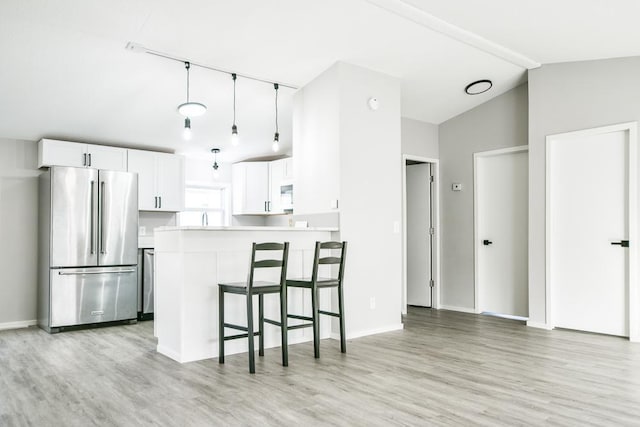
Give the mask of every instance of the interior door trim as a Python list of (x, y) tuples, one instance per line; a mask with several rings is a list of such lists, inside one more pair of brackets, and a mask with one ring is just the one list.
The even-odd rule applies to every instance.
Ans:
[(628, 132), (629, 153), (628, 164), (629, 170), (628, 174), (629, 178), (628, 197), (629, 239), (631, 243), (629, 249), (629, 276), (628, 280), (629, 340), (639, 342), (640, 338), (640, 291), (637, 281), (638, 263), (638, 222), (638, 187), (637, 183), (638, 175), (638, 160), (637, 122), (628, 122), (606, 126), (546, 136), (545, 185), (545, 281), (545, 314), (546, 328), (551, 330), (554, 326), (551, 305), (552, 304), (551, 273), (550, 264), (551, 260), (550, 253), (551, 238), (550, 231), (551, 215), (550, 196), (551, 184), (550, 180), (551, 164), (550, 146), (555, 141), (583, 136), (589, 136), (624, 131)]
[(522, 145), (507, 148), (478, 152), (473, 153), (473, 219), (474, 257), (474, 312), (478, 315), (481, 311), (479, 303), (479, 264), (478, 259), (482, 244), (479, 234), (478, 225), (478, 159), (483, 158), (530, 151), (528, 145)]

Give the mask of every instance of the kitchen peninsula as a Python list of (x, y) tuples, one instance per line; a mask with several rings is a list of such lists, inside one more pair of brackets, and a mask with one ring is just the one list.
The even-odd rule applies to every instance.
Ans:
[[(252, 242), (290, 242), (288, 278), (310, 276), (315, 242), (338, 239), (338, 228), (246, 227), (185, 227), (159, 227), (155, 231), (155, 334), (158, 339), (157, 351), (162, 354), (182, 363), (216, 357), (218, 349), (218, 283), (244, 281), (249, 271)], [(246, 300), (244, 296), (228, 295), (225, 301), (225, 322), (246, 325)], [(300, 289), (290, 289), (288, 293), (288, 312), (310, 316), (310, 294)], [(277, 295), (265, 295), (265, 317), (279, 320), (279, 301)], [(280, 332), (277, 327), (265, 325), (265, 348), (280, 346)], [(312, 331), (308, 328), (289, 331), (289, 344), (312, 340)], [(233, 340), (226, 343), (226, 355), (247, 351), (247, 340)], [(278, 271), (262, 271), (257, 279), (278, 281)], [(321, 327), (322, 339), (330, 336), (331, 319), (322, 319)], [(320, 299), (323, 307), (329, 308), (331, 303), (330, 295), (321, 293)]]

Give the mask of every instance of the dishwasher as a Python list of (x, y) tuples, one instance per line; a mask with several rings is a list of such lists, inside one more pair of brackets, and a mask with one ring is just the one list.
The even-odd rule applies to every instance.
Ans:
[(152, 320), (154, 317), (154, 249), (140, 249), (138, 255), (138, 320)]

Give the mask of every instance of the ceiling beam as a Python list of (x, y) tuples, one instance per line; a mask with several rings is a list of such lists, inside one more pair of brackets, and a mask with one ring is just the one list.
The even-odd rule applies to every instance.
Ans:
[(532, 69), (540, 67), (540, 63), (518, 52), (514, 51), (480, 36), (470, 31), (460, 28), (422, 10), (402, 0), (365, 0), (369, 3), (389, 12), (458, 41), (473, 47), (525, 69)]

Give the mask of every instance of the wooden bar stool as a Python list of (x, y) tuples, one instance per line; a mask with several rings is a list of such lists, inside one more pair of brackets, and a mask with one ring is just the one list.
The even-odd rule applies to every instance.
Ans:
[[(224, 363), (224, 341), (242, 338), (248, 338), (249, 372), (255, 374), (254, 336), (259, 336), (259, 355), (264, 357), (264, 322), (281, 327), (282, 362), (283, 366), (288, 366), (287, 327), (287, 309), (286, 276), (289, 246), (289, 242), (282, 243), (253, 243), (250, 270), (247, 282), (219, 283), (219, 363)], [(247, 307), (247, 327), (224, 322), (224, 297), (225, 293), (245, 295)], [(280, 294), (280, 306), (281, 322), (264, 318), (264, 294)], [(254, 270), (262, 268), (280, 268), (280, 279), (279, 283), (263, 281), (254, 281)], [(256, 254), (260, 251), (282, 251), (282, 259), (266, 259), (256, 261)], [(253, 310), (253, 295), (258, 295), (259, 300), (259, 331), (254, 333)], [(237, 335), (225, 336), (225, 327), (245, 332)]]
[[(316, 242), (313, 263), (312, 274), (310, 278), (294, 279), (287, 279), (286, 284), (287, 288), (292, 287), (311, 289), (312, 301), (312, 317), (305, 316), (294, 314), (287, 314), (288, 318), (312, 322), (298, 325), (293, 325), (287, 326), (289, 330), (309, 327), (313, 327), (314, 345), (314, 352), (315, 358), (320, 358), (320, 332), (319, 315), (326, 315), (339, 318), (340, 330), (341, 352), (346, 354), (346, 345), (344, 313), (343, 280), (347, 246), (347, 242)], [(319, 289), (334, 288), (338, 289), (338, 313), (324, 311), (319, 309)], [(339, 265), (337, 278), (318, 278), (319, 265), (335, 265)], [(321, 250), (337, 250), (341, 250), (340, 257), (329, 256), (325, 257), (320, 257)]]

